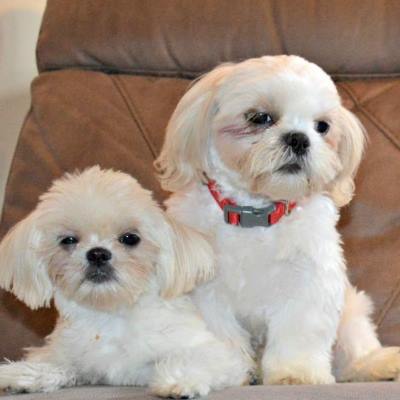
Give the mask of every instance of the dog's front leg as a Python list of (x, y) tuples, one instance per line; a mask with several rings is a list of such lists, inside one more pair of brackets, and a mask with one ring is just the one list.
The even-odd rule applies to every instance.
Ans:
[(284, 307), (271, 318), (268, 327), (268, 337), (265, 351), (262, 359), (262, 363), (264, 384), (326, 384), (335, 382), (331, 371), (331, 352), (335, 338), (338, 321), (338, 313), (333, 310), (332, 316), (321, 303), (304, 305), (300, 300), (287, 303)]
[(73, 386), (76, 381), (76, 377), (73, 372), (50, 363), (29, 361), (19, 361), (17, 362), (5, 362), (0, 365), (0, 388), (8, 390), (12, 392), (47, 392), (54, 391), (63, 387)]

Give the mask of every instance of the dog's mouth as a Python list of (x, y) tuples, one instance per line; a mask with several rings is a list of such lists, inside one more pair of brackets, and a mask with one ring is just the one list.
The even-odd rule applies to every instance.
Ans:
[(102, 264), (89, 264), (86, 270), (84, 280), (89, 281), (95, 284), (100, 284), (111, 281), (116, 279), (115, 273), (114, 269), (111, 264), (107, 263)]
[(277, 171), (282, 173), (289, 174), (295, 174), (301, 171), (302, 170), (302, 166), (298, 163), (287, 163), (289, 164), (285, 164), (280, 167), (279, 167)]

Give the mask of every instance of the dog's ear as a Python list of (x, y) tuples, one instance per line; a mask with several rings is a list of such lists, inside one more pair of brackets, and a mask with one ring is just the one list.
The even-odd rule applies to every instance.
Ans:
[(337, 120), (341, 134), (338, 151), (342, 166), (342, 170), (338, 176), (334, 181), (331, 187), (330, 193), (335, 203), (339, 207), (344, 206), (350, 202), (354, 193), (354, 177), (356, 173), (362, 157), (366, 139), (365, 130), (361, 123), (355, 115), (343, 107), (340, 108)]
[(215, 96), (218, 87), (234, 66), (230, 64), (226, 64), (216, 68), (196, 81), (179, 102), (168, 124), (162, 150), (154, 165), (157, 169), (162, 187), (168, 191), (176, 191), (191, 183), (194, 179), (203, 180), (203, 171), (208, 171), (207, 148), (210, 132), (210, 125), (217, 108)]
[(167, 217), (167, 233), (162, 242), (157, 273), (161, 289), (161, 295), (166, 298), (170, 298), (178, 296), (191, 290), (198, 284), (206, 281), (212, 278), (214, 273), (214, 253), (212, 247), (202, 234)]
[(47, 273), (47, 266), (43, 256), (40, 255), (41, 244), (43, 236), (42, 232), (38, 229), (39, 218), (39, 213), (36, 209), (27, 217), (12, 228), (0, 244), (0, 287), (15, 294), (17, 298), (26, 303), (30, 308), (35, 309), (42, 306), (48, 306), (53, 294), (53, 288)]

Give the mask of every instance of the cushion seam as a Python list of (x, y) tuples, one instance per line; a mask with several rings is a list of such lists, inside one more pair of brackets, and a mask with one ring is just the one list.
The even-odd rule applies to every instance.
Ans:
[(346, 84), (342, 83), (340, 86), (347, 94), (351, 99), (356, 107), (380, 132), (400, 151), (400, 144), (395, 136), (390, 129), (386, 127), (383, 123), (371, 114), (368, 111), (362, 104), (356, 96), (352, 91)]
[(135, 123), (139, 130), (153, 158), (156, 159), (156, 152), (151, 141), (150, 136), (147, 129), (143, 123), (139, 116), (136, 108), (125, 89), (123, 82), (116, 76), (110, 75), (110, 78), (117, 90), (121, 96), (127, 108), (132, 119)]
[(383, 88), (377, 92), (371, 97), (366, 96), (368, 97), (362, 101), (364, 104), (369, 102), (371, 100), (377, 97), (381, 96), (385, 93), (393, 88), (394, 84), (392, 83), (390, 86)]
[(394, 286), (387, 299), (379, 311), (376, 319), (376, 323), (377, 327), (381, 326), (388, 312), (389, 312), (400, 293), (400, 280), (399, 278)]
[[(114, 66), (110, 66), (104, 65), (100, 66), (92, 65), (83, 65), (69, 64), (61, 65), (48, 63), (50, 64), (43, 63), (45, 64), (40, 66), (40, 73), (48, 72), (66, 69), (77, 69), (98, 71), (113, 74), (134, 74), (161, 77), (193, 79), (202, 75), (209, 71), (213, 67), (211, 67), (206, 70), (195, 71), (172, 69), (169, 70), (165, 69), (156, 70), (152, 69), (140, 69), (118, 68)], [(380, 73), (333, 73), (328, 74), (335, 80), (372, 80), (390, 78), (400, 78), (400, 72), (396, 72)], [(236, 63), (245, 60), (243, 59), (229, 61)], [(218, 62), (214, 65), (217, 66)]]

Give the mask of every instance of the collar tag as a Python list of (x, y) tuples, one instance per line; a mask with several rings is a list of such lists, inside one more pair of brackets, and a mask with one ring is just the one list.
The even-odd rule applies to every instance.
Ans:
[(271, 225), (270, 216), (275, 210), (276, 208), (274, 204), (272, 204), (267, 207), (263, 208), (256, 208), (249, 206), (242, 206), (226, 205), (223, 207), (224, 217), (225, 222), (229, 224), (235, 225), (239, 225), (246, 228), (258, 226), (268, 227)]

